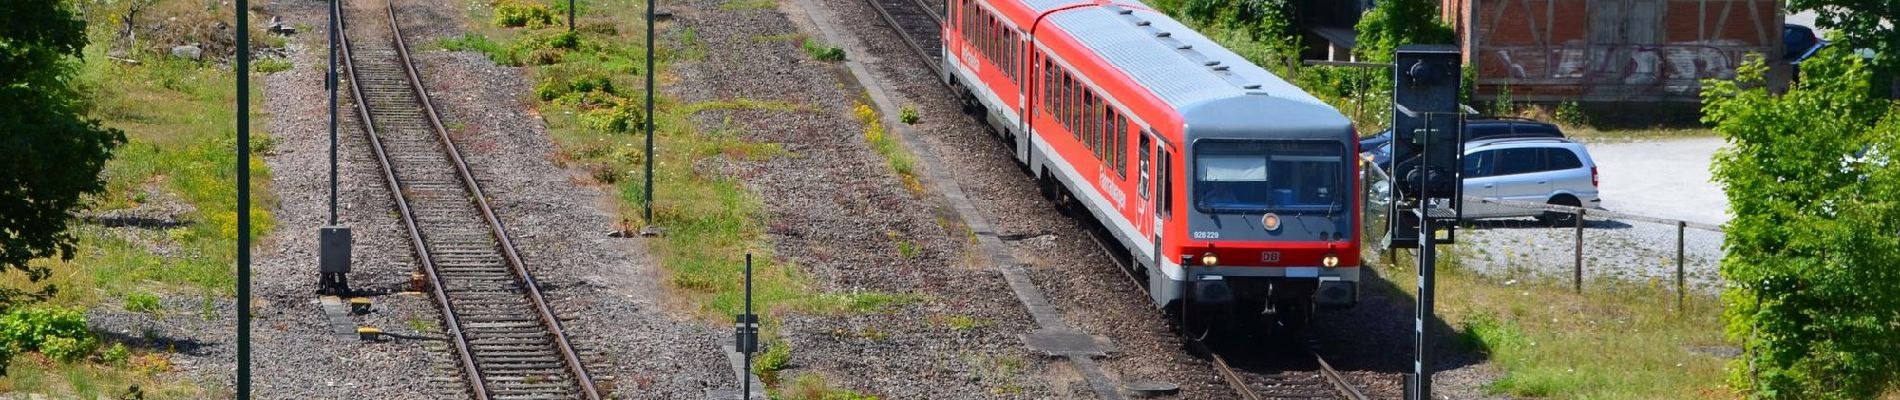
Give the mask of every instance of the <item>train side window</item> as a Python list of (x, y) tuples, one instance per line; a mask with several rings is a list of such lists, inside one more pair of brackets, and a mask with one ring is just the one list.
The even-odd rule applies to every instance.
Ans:
[(1093, 97), (1090, 109), (1089, 121), (1091, 131), (1095, 145), (1095, 155), (1098, 160), (1107, 160), (1104, 111), (1105, 100), (1100, 97)]
[(1080, 131), (1075, 124), (1074, 112), (1079, 95), (1075, 90), (1076, 87), (1073, 75), (1068, 74), (1065, 70), (1064, 79), (1065, 100), (1063, 113), (1065, 129), (1069, 130), (1075, 138), (1079, 140)]
[(1127, 119), (1118, 114), (1111, 120), (1114, 124), (1114, 128), (1112, 131), (1114, 139), (1114, 160), (1115, 170), (1118, 176), (1124, 179), (1127, 177), (1126, 170), (1126, 161), (1127, 157), (1126, 150)]
[(1159, 173), (1157, 190), (1159, 199), (1157, 203), (1159, 212), (1163, 219), (1171, 219), (1173, 198), (1172, 181), (1172, 161), (1170, 153), (1166, 150), (1158, 150), (1160, 164), (1158, 169)]
[(1139, 137), (1137, 172), (1138, 178), (1138, 196), (1142, 199), (1148, 199), (1150, 190), (1149, 186), (1151, 177), (1150, 168), (1151, 146), (1149, 136), (1142, 133)]
[(1121, 154), (1123, 137), (1119, 121), (1120, 117), (1118, 112), (1111, 107), (1107, 110), (1108, 114), (1107, 121), (1108, 127), (1107, 134), (1109, 142), (1108, 148), (1109, 158), (1109, 166), (1111, 170), (1115, 171), (1118, 176), (1125, 177), (1125, 173), (1121, 172), (1123, 154)]
[(1109, 120), (1102, 118), (1103, 107), (1109, 103), (1101, 97), (1095, 97), (1093, 104), (1089, 104), (1089, 133), (1094, 133), (1094, 159), (1102, 159), (1102, 161), (1108, 161), (1108, 125), (1103, 122)]

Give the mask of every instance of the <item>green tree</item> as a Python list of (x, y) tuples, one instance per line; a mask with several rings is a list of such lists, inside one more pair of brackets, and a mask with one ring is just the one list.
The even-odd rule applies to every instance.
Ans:
[(1728, 223), (1720, 274), (1732, 285), (1724, 291), (1726, 334), (1742, 343), (1747, 353), (1731, 364), (1732, 384), (1759, 398), (1868, 399), (1894, 387), (1900, 371), (1900, 267), (1900, 189), (1900, 104), (1868, 96), (1870, 70), (1864, 61), (1836, 47), (1803, 64), (1803, 78), (1782, 96), (1771, 95), (1765, 88), (1766, 65), (1758, 58), (1739, 68), (1736, 81), (1707, 81), (1703, 92), (1704, 120), (1725, 136), (1730, 146), (1716, 155), (1715, 179), (1724, 185), (1734, 218)]
[[(105, 184), (99, 175), (112, 150), (123, 144), (126, 136), (121, 131), (101, 127), (99, 120), (84, 117), (86, 106), (82, 89), (73, 81), (75, 63), (87, 43), (84, 23), (66, 0), (0, 0), (0, 271), (19, 270), (35, 283), (50, 275), (48, 268), (30, 266), (29, 260), (47, 257), (73, 258), (76, 239), (66, 228), (87, 195), (103, 192)], [(7, 308), (21, 301), (42, 299), (57, 290), (49, 284), (36, 291), (19, 288), (0, 288), (0, 308)]]
[(1430, 0), (1387, 0), (1379, 2), (1378, 6), (1362, 15), (1355, 27), (1357, 35), (1354, 53), (1362, 62), (1390, 62), (1397, 48), (1407, 44), (1451, 44), (1454, 38), (1454, 31), (1439, 20), (1439, 2)]
[(1787, 7), (1791, 12), (1808, 11), (1816, 13), (1816, 25), (1833, 31), (1850, 48), (1873, 49), (1876, 53), (1876, 65), (1889, 69), (1900, 66), (1900, 25), (1900, 0), (1789, 0)]

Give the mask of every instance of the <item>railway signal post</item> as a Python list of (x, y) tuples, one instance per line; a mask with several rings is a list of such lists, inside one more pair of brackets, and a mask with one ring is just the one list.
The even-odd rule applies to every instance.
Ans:
[(1418, 294), (1415, 315), (1415, 349), (1414, 372), (1407, 379), (1406, 394), (1409, 400), (1431, 399), (1431, 360), (1429, 327), (1434, 305), (1436, 246), (1455, 241), (1455, 224), (1461, 216), (1462, 180), (1463, 107), (1457, 102), (1460, 85), (1460, 53), (1457, 47), (1438, 45), (1408, 45), (1400, 48), (1394, 58), (1394, 103), (1392, 164), (1387, 169), (1392, 172), (1391, 232), (1387, 239), (1389, 247), (1414, 247), (1418, 249)]
[(338, 129), (339, 124), (338, 103), (338, 93), (339, 81), (337, 72), (340, 8), (331, 0), (329, 19), (329, 59), (325, 79), (325, 87), (329, 92), (329, 123), (328, 130), (330, 143), (329, 156), (329, 216), (327, 225), (319, 228), (318, 264), (320, 273), (318, 293), (326, 295), (347, 295), (350, 291), (346, 277), (350, 270), (351, 244), (351, 229), (338, 224)]

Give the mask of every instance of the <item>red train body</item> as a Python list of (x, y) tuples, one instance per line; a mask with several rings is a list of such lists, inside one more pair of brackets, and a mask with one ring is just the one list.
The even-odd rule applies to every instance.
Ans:
[(1360, 225), (1355, 134), (1349, 121), (1335, 109), (1170, 18), (1133, 0), (948, 0), (943, 33), (943, 80), (984, 111), (983, 115), (1052, 198), (1071, 198), (1103, 225), (1147, 278), (1149, 292), (1158, 307), (1186, 300), (1196, 304), (1236, 305), (1269, 312), (1287, 307), (1352, 306), (1358, 299)]

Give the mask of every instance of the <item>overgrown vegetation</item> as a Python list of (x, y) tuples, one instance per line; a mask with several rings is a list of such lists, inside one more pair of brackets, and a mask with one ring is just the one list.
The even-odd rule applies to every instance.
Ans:
[(1706, 81), (1703, 94), (1705, 119), (1731, 143), (1718, 154), (1713, 177), (1724, 186), (1734, 218), (1728, 222), (1720, 273), (1731, 284), (1723, 293), (1728, 336), (1743, 343), (1748, 352), (1730, 364), (1732, 385), (1760, 398), (1839, 399), (1874, 398), (1900, 383), (1900, 289), (1900, 271), (1893, 267), (1900, 264), (1900, 165), (1892, 158), (1900, 152), (1900, 103), (1869, 97), (1871, 71), (1864, 61), (1838, 48), (1830, 48), (1802, 64), (1802, 78), (1780, 97), (1763, 90), (1768, 67), (1758, 58), (1739, 67), (1736, 81)]
[[(60, 99), (80, 107), (102, 127), (123, 131), (125, 142), (101, 168), (86, 173), (78, 160), (61, 157), (60, 168), (100, 178), (104, 189), (87, 197), (91, 210), (77, 215), (92, 217), (114, 210), (137, 209), (155, 220), (122, 225), (112, 219), (72, 226), (72, 258), (41, 258), (30, 263), (50, 272), (46, 281), (63, 289), (40, 306), (11, 310), (0, 322), (18, 353), (0, 381), (0, 392), (39, 393), (58, 398), (143, 396), (147, 398), (202, 398), (214, 395), (195, 383), (160, 374), (172, 370), (168, 350), (131, 348), (116, 343), (98, 356), (101, 362), (84, 362), (101, 344), (85, 328), (84, 309), (119, 310), (102, 304), (113, 298), (124, 299), (127, 311), (158, 312), (161, 297), (200, 296), (208, 304), (235, 291), (236, 184), (235, 169), (235, 80), (228, 66), (213, 61), (227, 58), (233, 47), (231, 31), (209, 28), (231, 25), (231, 10), (185, 0), (105, 1), (60, 1), (84, 17), (83, 56), (62, 62), (69, 88)], [(268, 191), (269, 172), (260, 159), (252, 159), (252, 235), (260, 238), (271, 230), (273, 201)], [(171, 46), (195, 42), (203, 48), (205, 61), (178, 59), (167, 54)], [(263, 154), (272, 150), (262, 127), (263, 118), (254, 118), (252, 150)], [(55, 20), (43, 14), (5, 9), (0, 19)], [(0, 287), (21, 288), (33, 285), (25, 276), (0, 276)], [(281, 45), (260, 31), (252, 35), (264, 45)], [(212, 309), (204, 318), (228, 318)], [(6, 2), (0, 9), (27, 4), (23, 2)], [(0, 80), (24, 76), (0, 72)], [(277, 67), (260, 62), (258, 72)], [(25, 64), (2, 62), (4, 69)]]
[[(126, 140), (125, 132), (106, 126), (89, 114), (86, 91), (73, 78), (82, 52), (87, 45), (86, 26), (75, 8), (61, 0), (19, 0), (0, 3), (0, 15), (5, 15), (6, 29), (0, 29), (0, 111), (0, 132), (7, 132), (9, 140), (0, 141), (0, 186), (0, 260), (0, 273), (22, 272), (29, 283), (38, 284), (52, 276), (51, 266), (29, 262), (43, 257), (69, 261), (77, 257), (79, 238), (67, 228), (77, 212), (88, 206), (88, 199), (107, 190), (100, 172)], [(0, 286), (0, 310), (45, 299), (58, 292), (57, 285), (47, 284), (34, 291), (23, 286)]]
[[(470, 26), (469, 34), (438, 43), (443, 49), (480, 51), (499, 64), (525, 67), (535, 86), (533, 98), (559, 150), (557, 161), (570, 168), (588, 171), (586, 181), (612, 193), (621, 229), (630, 231), (652, 226), (664, 228), (664, 235), (649, 242), (648, 250), (664, 266), (666, 285), (705, 319), (725, 323), (742, 308), (741, 278), (747, 252), (753, 256), (755, 312), (763, 314), (763, 341), (767, 350), (754, 369), (783, 397), (806, 393), (778, 375), (780, 370), (792, 368), (792, 346), (777, 338), (778, 323), (790, 313), (835, 314), (883, 313), (922, 299), (912, 296), (873, 292), (820, 293), (797, 266), (774, 259), (763, 229), (769, 225), (760, 199), (737, 178), (705, 164), (726, 161), (759, 162), (787, 153), (776, 144), (748, 142), (749, 133), (731, 119), (734, 113), (813, 113), (825, 110), (794, 102), (737, 98), (685, 103), (664, 95), (657, 95), (650, 115), (645, 112), (644, 73), (656, 73), (662, 85), (675, 78), (665, 72), (675, 63), (697, 62), (703, 49), (696, 31), (662, 32), (651, 72), (644, 65), (643, 0), (581, 0), (582, 27), (577, 34), (566, 34), (562, 28), (525, 25), (513, 29), (485, 23)], [(648, 121), (654, 125), (656, 153), (652, 154), (654, 194), (651, 219), (643, 218), (646, 153), (642, 131)], [(814, 58), (842, 60), (844, 50), (805, 41)], [(471, 20), (490, 21), (487, 0), (471, 0)], [(881, 123), (871, 141), (896, 150), (894, 139), (883, 136)], [(781, 35), (754, 40), (799, 40), (803, 35)], [(763, 7), (764, 2), (741, 2), (733, 7)], [(707, 117), (724, 113), (724, 121)]]
[(922, 192), (921, 182), (915, 174), (916, 157), (906, 150), (898, 139), (890, 135), (876, 110), (862, 101), (854, 106), (854, 115), (862, 125), (864, 138), (876, 153), (884, 158), (906, 188), (916, 192)]
[(801, 47), (815, 60), (822, 61), (841, 61), (845, 59), (845, 54), (842, 48), (821, 43), (807, 37), (802, 43)]
[(494, 12), (493, 22), (496, 26), (505, 27), (520, 27), (539, 28), (554, 25), (554, 15), (546, 5), (529, 2), (525, 0), (493, 0)]
[[(1500, 374), (1482, 388), (1486, 393), (1514, 398), (1610, 398), (1641, 399), (1725, 397), (1723, 366), (1732, 346), (1723, 341), (1716, 298), (1708, 295), (1691, 295), (1680, 313), (1674, 306), (1675, 294), (1669, 285), (1652, 282), (1593, 281), (1592, 288), (1580, 295), (1571, 291), (1569, 279), (1519, 276), (1505, 277), (1487, 276), (1465, 269), (1459, 259), (1466, 255), (1461, 245), (1441, 249), (1436, 278), (1437, 317), (1452, 328), (1463, 352), (1481, 354)], [(1378, 271), (1407, 295), (1417, 295), (1409, 280), (1415, 273), (1416, 260), (1401, 251), (1397, 260)]]

